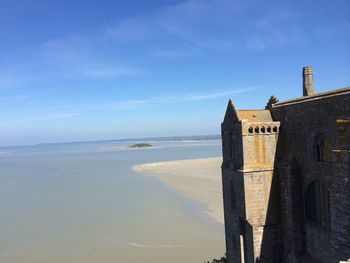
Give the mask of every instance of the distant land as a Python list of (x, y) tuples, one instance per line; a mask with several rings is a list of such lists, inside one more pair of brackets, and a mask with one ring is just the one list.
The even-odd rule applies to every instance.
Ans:
[(41, 143), (36, 145), (43, 145), (62, 144), (68, 144), (93, 143), (110, 142), (114, 142), (139, 141), (143, 142), (148, 141), (184, 141), (189, 140), (187, 141), (196, 140), (220, 140), (222, 136), (218, 135), (195, 135), (191, 136), (177, 136), (161, 137), (157, 137), (137, 138), (115, 139), (108, 140), (104, 140), (84, 141), (67, 142), (47, 143)]
[(152, 147), (152, 145), (148, 143), (139, 143), (135, 144), (128, 146), (130, 148), (143, 148)]

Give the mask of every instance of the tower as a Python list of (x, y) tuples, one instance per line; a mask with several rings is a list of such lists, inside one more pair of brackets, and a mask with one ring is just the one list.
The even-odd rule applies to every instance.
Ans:
[(236, 110), (232, 101), (230, 99), (222, 126), (223, 159), (222, 172), (224, 204), (227, 259), (229, 263), (254, 262), (279, 262), (278, 254), (279, 244), (279, 219), (277, 205), (277, 186), (274, 174), (274, 164), (280, 123), (273, 120), (269, 110)]

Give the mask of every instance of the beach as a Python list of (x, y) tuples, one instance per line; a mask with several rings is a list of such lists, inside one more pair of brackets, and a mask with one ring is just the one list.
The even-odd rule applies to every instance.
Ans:
[(152, 176), (157, 178), (188, 198), (203, 205), (205, 205), (207, 214), (213, 219), (220, 223), (224, 224), (223, 211), (221, 173), (220, 169), (222, 160), (221, 157), (215, 157), (211, 158), (206, 158), (186, 160), (182, 160), (161, 162), (141, 164), (133, 166), (133, 170), (137, 172), (148, 176)]

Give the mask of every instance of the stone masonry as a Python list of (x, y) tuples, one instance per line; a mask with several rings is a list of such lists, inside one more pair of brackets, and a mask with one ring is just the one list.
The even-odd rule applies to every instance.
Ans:
[(280, 102), (272, 96), (264, 110), (237, 110), (230, 99), (222, 126), (222, 140), (223, 156), (222, 173), (227, 263), (280, 262), (292, 263), (303, 262), (336, 263), (350, 259), (350, 88), (346, 88), (317, 94), (312, 83), (312, 67), (304, 67), (303, 72), (303, 97)]

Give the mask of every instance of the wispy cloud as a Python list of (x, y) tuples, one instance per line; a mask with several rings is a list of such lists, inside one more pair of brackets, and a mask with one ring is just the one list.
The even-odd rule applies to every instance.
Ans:
[(110, 78), (122, 76), (135, 75), (141, 74), (141, 71), (128, 68), (125, 67), (125, 68), (117, 66), (109, 65), (91, 65), (91, 66), (84, 69), (82, 69), (82, 72), (85, 76), (93, 78)]
[(63, 72), (67, 75), (69, 71), (68, 77), (89, 78), (113, 78), (123, 76), (132, 76), (140, 74), (141, 71), (125, 65), (125, 63), (119, 63), (105, 56), (101, 56), (97, 47), (97, 43), (91, 38), (88, 38), (77, 35), (74, 35), (58, 39), (45, 42), (42, 46), (42, 57), (45, 63), (51, 66), (56, 70)]
[(169, 49), (162, 49), (156, 50), (152, 53), (157, 57), (171, 59), (178, 59), (192, 57), (198, 55), (198, 50), (189, 48), (185, 48), (179, 49), (181, 48), (176, 49), (172, 49), (168, 48)]
[(52, 113), (46, 117), (48, 117), (48, 119), (62, 119), (74, 117), (79, 116), (80, 114), (76, 112), (67, 112), (65, 113)]
[[(306, 44), (311, 36), (329, 35), (329, 39), (335, 37), (333, 28), (342, 26), (335, 23), (326, 27), (320, 25), (316, 27), (304, 27), (300, 26), (309, 19), (307, 14), (296, 10), (296, 5), (273, 1), (205, 0), (189, 0), (180, 4), (168, 6), (149, 13), (120, 20), (114, 20), (100, 12), (100, 27), (84, 31), (89, 33), (76, 32), (59, 38), (46, 40), (31, 54), (25, 54), (18, 58), (13, 58), (4, 66), (0, 65), (1, 79), (0, 86), (5, 87), (15, 86), (28, 82), (48, 80), (75, 79), (109, 79), (125, 77), (137, 77), (145, 73), (145, 63), (140, 63), (140, 56), (145, 61), (155, 62), (156, 59), (185, 59), (213, 54), (230, 52), (236, 54), (244, 52), (258, 52), (271, 49), (280, 49)], [(15, 64), (16, 70), (8, 69), (10, 64)], [(344, 32), (349, 32), (344, 25)], [(344, 33), (344, 38), (349, 34)]]
[(116, 111), (132, 110), (134, 109), (154, 107), (161, 105), (178, 104), (189, 102), (194, 102), (210, 100), (227, 97), (227, 98), (234, 95), (252, 92), (258, 89), (258, 87), (248, 87), (248, 88), (228, 90), (208, 93), (193, 94), (171, 95), (167, 95), (152, 97), (145, 99), (139, 100), (135, 99), (118, 101), (114, 101), (102, 103), (94, 105), (79, 106), (79, 109), (75, 109), (80, 112), (99, 111), (103, 111), (107, 110)]
[[(186, 53), (190, 50), (207, 50), (225, 52), (230, 51), (257, 50), (271, 48), (280, 48), (293, 44), (298, 36), (296, 32), (295, 28), (291, 22), (296, 17), (294, 12), (274, 3), (274, 8), (269, 8), (271, 3), (265, 2), (260, 4), (234, 0), (190, 0), (184, 3), (164, 8), (154, 13), (117, 22), (115, 25), (108, 24), (107, 31), (114, 36), (116, 36), (115, 40), (124, 43), (132, 43), (146, 41), (158, 40), (159, 46), (167, 44), (162, 38), (171, 39), (183, 44), (183, 51), (175, 50), (168, 50), (163, 57), (176, 58), (176, 54)], [(261, 9), (262, 12), (254, 15), (250, 11), (256, 9)], [(156, 55), (163, 55), (162, 52), (155, 52)]]
[[(12, 113), (5, 116), (0, 115), (1, 119), (6, 120), (10, 123), (14, 121), (14, 120), (19, 121), (23, 118), (27, 121), (46, 121), (61, 120), (79, 118), (85, 115), (97, 112), (110, 112), (125, 111), (141, 109), (147, 109), (165, 105), (165, 106), (188, 103), (189, 102), (196, 102), (212, 100), (220, 98), (228, 98), (228, 97), (240, 94), (249, 93), (259, 89), (258, 87), (247, 87), (247, 88), (216, 91), (205, 93), (170, 94), (165, 94), (161, 96), (156, 96), (143, 99), (136, 99), (116, 100), (104, 101), (97, 103), (70, 103), (62, 101), (48, 101), (40, 104), (26, 103), (25, 100), (21, 99), (22, 107), (21, 109), (15, 109)], [(30, 116), (26, 116), (28, 112)], [(13, 98), (14, 101), (17, 98)]]
[(167, 103), (179, 103), (186, 102), (201, 101), (208, 100), (225, 97), (229, 97), (232, 96), (236, 94), (248, 93), (254, 91), (258, 89), (258, 87), (249, 87), (247, 88), (241, 89), (237, 89), (226, 91), (221, 91), (208, 93), (196, 94), (186, 94), (179, 96), (167, 96), (157, 97), (153, 99), (150, 99), (149, 102)]
[(107, 30), (113, 40), (115, 40), (115, 37), (114, 32), (111, 26), (109, 21), (107, 19), (103, 13), (100, 14)]

